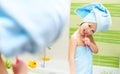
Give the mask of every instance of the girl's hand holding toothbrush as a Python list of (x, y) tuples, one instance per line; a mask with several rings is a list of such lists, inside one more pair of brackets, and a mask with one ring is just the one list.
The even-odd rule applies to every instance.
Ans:
[(85, 35), (84, 42), (84, 43), (86, 47), (87, 50), (88, 48), (88, 47), (90, 44), (90, 39), (86, 36)]

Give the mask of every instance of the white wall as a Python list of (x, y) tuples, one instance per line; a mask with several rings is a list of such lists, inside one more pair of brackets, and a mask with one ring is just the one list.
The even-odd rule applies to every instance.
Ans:
[(68, 48), (69, 34), (69, 24), (68, 22), (65, 26), (63, 31), (60, 37), (57, 41), (57, 42), (54, 43), (50, 50), (48, 49), (45, 51), (47, 52), (46, 55), (47, 56), (51, 58), (51, 59), (62, 60), (67, 60), (68, 56)]

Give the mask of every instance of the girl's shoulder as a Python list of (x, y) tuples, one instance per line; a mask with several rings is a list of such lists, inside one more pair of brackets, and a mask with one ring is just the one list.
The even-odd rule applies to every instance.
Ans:
[(71, 37), (72, 39), (77, 40), (78, 38), (78, 34), (75, 32)]
[(78, 43), (79, 40), (80, 42), (80, 38), (78, 34), (79, 33), (74, 33), (71, 37), (71, 41), (77, 43)]

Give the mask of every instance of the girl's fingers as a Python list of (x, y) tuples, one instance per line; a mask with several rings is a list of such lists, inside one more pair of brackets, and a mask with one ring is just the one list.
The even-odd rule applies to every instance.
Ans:
[(84, 41), (85, 45), (89, 45), (90, 43), (90, 41), (88, 37), (85, 37)]
[(19, 59), (20, 58), (16, 57), (16, 64), (19, 63)]

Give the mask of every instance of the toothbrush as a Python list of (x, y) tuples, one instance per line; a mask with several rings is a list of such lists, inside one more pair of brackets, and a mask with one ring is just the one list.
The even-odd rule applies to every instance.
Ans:
[[(87, 51), (88, 49), (88, 44), (85, 44)], [(87, 35), (85, 33), (85, 38), (87, 38)]]
[(16, 64), (20, 63), (19, 62), (18, 56), (16, 56)]

